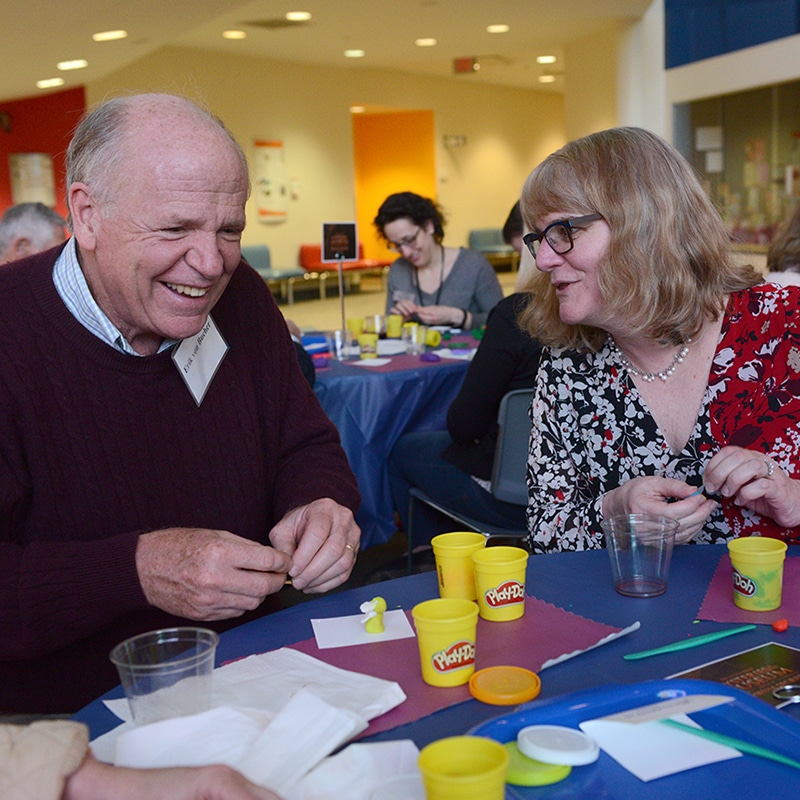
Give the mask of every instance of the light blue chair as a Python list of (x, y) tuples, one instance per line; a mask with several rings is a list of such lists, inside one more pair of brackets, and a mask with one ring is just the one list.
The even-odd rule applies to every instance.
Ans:
[(294, 301), (294, 283), (298, 280), (304, 280), (306, 273), (301, 267), (287, 268), (273, 268), (271, 264), (271, 254), (268, 245), (262, 244), (258, 245), (241, 246), (242, 258), (255, 269), (268, 284), (271, 289), (277, 287), (281, 297), (291, 305)]

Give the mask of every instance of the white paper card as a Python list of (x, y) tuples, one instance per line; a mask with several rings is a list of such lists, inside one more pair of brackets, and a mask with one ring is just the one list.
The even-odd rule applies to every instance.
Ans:
[(311, 619), (317, 645), (320, 649), (324, 649), (381, 642), (397, 639), (413, 638), (415, 634), (403, 610), (392, 610), (384, 613), (383, 620), (385, 629), (383, 633), (366, 633), (363, 614), (358, 615), (328, 618)]
[[(585, 721), (580, 724), (581, 730), (594, 739), (603, 750), (623, 767), (643, 781), (648, 781), (705, 765), (738, 757), (742, 755), (736, 750), (671, 727), (656, 720), (635, 724), (613, 721), (607, 718)], [(700, 727), (687, 716), (679, 714), (672, 716), (675, 720), (694, 727)]]
[(199, 407), (218, 368), (229, 348), (210, 315), (198, 335), (183, 340), (173, 351), (172, 358), (182, 378)]

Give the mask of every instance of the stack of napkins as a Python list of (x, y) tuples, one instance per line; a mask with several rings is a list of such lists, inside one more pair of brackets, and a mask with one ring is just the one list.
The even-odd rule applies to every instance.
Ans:
[[(405, 695), (397, 683), (337, 668), (287, 647), (273, 652), (252, 656), (216, 669), (214, 675), (212, 710), (192, 716), (174, 718), (136, 728), (131, 721), (127, 700), (107, 700), (106, 705), (126, 723), (92, 742), (93, 753), (100, 759), (121, 766), (138, 767), (195, 766), (222, 762), (239, 770), (251, 780), (297, 800), (323, 796), (311, 793), (291, 794), (292, 790), (301, 791), (300, 780), (327, 756), (366, 728), (369, 721), (405, 701)], [(382, 767), (383, 777), (399, 774), (393, 769), (410, 761), (407, 743), (388, 743), (397, 752), (390, 758), (361, 760), (363, 783), (370, 784), (375, 778), (375, 763)], [(337, 775), (352, 785), (357, 775), (351, 764), (342, 770), (338, 765), (324, 765), (330, 781)], [(359, 745), (369, 749), (378, 745)]]

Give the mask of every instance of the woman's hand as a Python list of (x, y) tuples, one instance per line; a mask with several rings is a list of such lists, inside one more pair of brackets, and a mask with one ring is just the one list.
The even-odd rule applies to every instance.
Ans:
[(757, 451), (735, 446), (723, 447), (709, 462), (704, 473), (704, 484), (707, 491), (732, 498), (735, 504), (772, 519), (779, 525), (789, 528), (800, 525), (800, 482), (791, 478), (771, 459)]
[(390, 314), (397, 314), (403, 316), (404, 320), (405, 321), (415, 314), (420, 307), (411, 300), (404, 299), (402, 300), (397, 300), (390, 310)]
[(603, 499), (603, 517), (627, 514), (642, 513), (660, 515), (677, 521), (679, 525), (675, 540), (675, 544), (683, 544), (688, 542), (701, 531), (708, 517), (717, 505), (715, 501), (697, 493), (697, 488), (679, 480), (654, 476), (644, 476), (631, 479), (617, 488), (606, 493)]
[(464, 316), (463, 310), (459, 308), (437, 305), (431, 306), (421, 306), (416, 309), (416, 314), (421, 323), (428, 325), (447, 325), (453, 327), (461, 327)]

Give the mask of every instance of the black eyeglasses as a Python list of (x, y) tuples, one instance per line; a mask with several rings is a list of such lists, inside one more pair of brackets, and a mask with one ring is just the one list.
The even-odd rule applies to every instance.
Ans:
[(422, 228), (418, 227), (415, 233), (411, 236), (406, 237), (397, 242), (388, 241), (388, 248), (395, 252), (401, 253), (403, 248), (410, 248), (414, 247), (417, 238)]
[(523, 241), (535, 259), (541, 246), (541, 242), (545, 239), (554, 252), (561, 255), (568, 253), (574, 248), (574, 242), (572, 236), (572, 231), (579, 226), (604, 218), (598, 212), (588, 215), (556, 221), (550, 224), (541, 232), (532, 232), (523, 236)]

